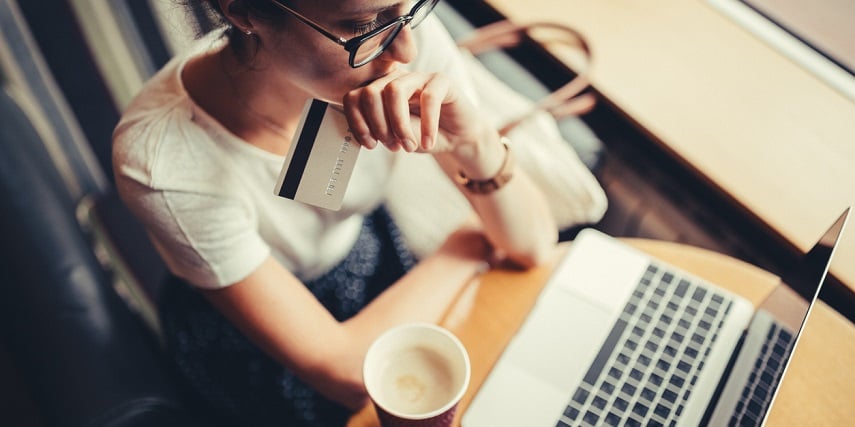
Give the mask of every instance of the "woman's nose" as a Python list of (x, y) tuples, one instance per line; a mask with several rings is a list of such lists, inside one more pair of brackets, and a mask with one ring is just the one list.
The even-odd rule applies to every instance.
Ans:
[(415, 57), (418, 51), (411, 26), (405, 25), (400, 31), (396, 37), (387, 48), (383, 55), (388, 60), (395, 61), (401, 63), (410, 63)]

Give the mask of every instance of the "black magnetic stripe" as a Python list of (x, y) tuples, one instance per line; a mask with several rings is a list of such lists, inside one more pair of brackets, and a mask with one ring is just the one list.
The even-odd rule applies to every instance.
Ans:
[(327, 103), (319, 100), (313, 100), (308, 112), (306, 120), (297, 142), (292, 158), (286, 172), (279, 195), (286, 198), (294, 199), (306, 166), (315, 140), (324, 116), (325, 110)]

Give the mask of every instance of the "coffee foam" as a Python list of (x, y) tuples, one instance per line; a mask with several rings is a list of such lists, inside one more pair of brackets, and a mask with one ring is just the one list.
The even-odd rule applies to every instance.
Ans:
[(445, 405), (455, 398), (457, 386), (454, 380), (453, 369), (449, 361), (435, 351), (425, 347), (413, 347), (399, 352), (392, 357), (380, 372), (380, 395), (376, 397), (381, 401), (381, 405), (396, 412), (408, 414), (418, 414), (427, 413), (438, 409)]

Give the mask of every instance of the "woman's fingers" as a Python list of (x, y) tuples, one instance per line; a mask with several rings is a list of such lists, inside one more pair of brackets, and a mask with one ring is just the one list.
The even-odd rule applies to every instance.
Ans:
[(379, 91), (383, 84), (391, 79), (391, 73), (365, 86), (350, 91), (343, 97), (343, 108), (351, 131), (361, 145), (374, 149), (380, 143), (388, 144), (385, 125), (379, 127), (378, 122), (384, 123), (382, 101), (379, 96)]
[[(344, 99), (344, 108), (351, 130), (359, 142), (366, 147), (373, 148), (378, 140), (392, 150), (402, 148), (407, 151), (430, 150), (435, 146), (439, 130), (440, 112), (443, 104), (449, 97), (450, 85), (447, 80), (434, 74), (394, 72), (377, 80), (366, 86), (349, 92)], [(421, 124), (418, 133), (413, 129), (412, 115), (419, 115)]]
[(394, 145), (388, 135), (388, 128), (386, 124), (384, 109), (381, 93), (383, 86), (393, 78), (393, 72), (376, 80), (368, 85), (352, 90), (346, 94), (343, 100), (345, 114), (352, 133), (362, 145), (371, 148), (375, 147), (379, 141), (391, 149)]
[(370, 149), (375, 148), (378, 144), (379, 141), (373, 137), (369, 128), (356, 101), (350, 100), (347, 98), (351, 95), (349, 94), (345, 97), (343, 107), (350, 131), (356, 139), (358, 143)]
[(441, 111), (442, 106), (446, 99), (450, 90), (450, 84), (447, 79), (434, 75), (425, 85), (422, 90), (420, 95), (419, 104), (421, 123), (420, 127), (421, 135), (420, 145), (423, 150), (430, 150), (435, 147), (438, 136)]
[(412, 112), (410, 100), (422, 84), (420, 76), (410, 74), (391, 81), (383, 88), (382, 93), (383, 104), (386, 115), (387, 126), (390, 131), (390, 136), (407, 151), (411, 152), (418, 150), (418, 144), (412, 128)]

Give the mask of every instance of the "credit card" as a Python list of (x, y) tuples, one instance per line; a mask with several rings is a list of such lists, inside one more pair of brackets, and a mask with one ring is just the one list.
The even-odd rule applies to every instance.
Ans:
[(296, 134), (296, 141), (292, 143), (278, 178), (274, 193), (279, 196), (315, 206), (335, 211), (340, 209), (361, 147), (353, 137), (349, 129), (343, 112), (326, 102), (314, 99), (306, 103)]

